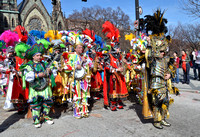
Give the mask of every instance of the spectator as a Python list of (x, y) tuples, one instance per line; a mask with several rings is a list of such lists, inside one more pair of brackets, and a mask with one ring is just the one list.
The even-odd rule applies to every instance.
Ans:
[(198, 77), (199, 79), (198, 80), (200, 81), (200, 49), (197, 53), (196, 60), (196, 62), (195, 62), (197, 66), (198, 70)]
[(190, 82), (189, 75), (190, 67), (190, 63), (189, 65), (190, 59), (188, 55), (185, 50), (182, 50), (182, 58), (181, 59), (182, 63), (182, 67), (184, 75), (183, 85), (184, 84), (186, 83), (187, 84), (191, 83)]
[(175, 81), (178, 85), (179, 81), (179, 66), (180, 60), (178, 56), (177, 58), (177, 52), (175, 50), (174, 55), (175, 62), (176, 70), (176, 77), (174, 79), (174, 83)]
[(197, 71), (196, 73), (197, 66), (196, 61), (196, 57), (198, 53), (197, 49), (195, 48), (193, 52), (192, 53), (192, 60), (193, 68), (194, 76), (194, 80), (198, 79), (197, 78)]

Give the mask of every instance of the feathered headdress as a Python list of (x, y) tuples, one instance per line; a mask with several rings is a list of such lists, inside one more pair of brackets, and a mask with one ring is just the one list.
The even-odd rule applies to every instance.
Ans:
[(41, 39), (45, 39), (44, 38), (46, 32), (45, 31), (31, 30), (29, 33), (29, 35), (34, 36), (36, 41)]
[(142, 51), (146, 50), (146, 48), (148, 44), (147, 40), (147, 36), (143, 33), (140, 33), (140, 35), (134, 38), (130, 41), (130, 43), (133, 48), (133, 50), (135, 50), (140, 49), (138, 50)]
[(14, 47), (15, 46), (15, 42), (18, 42), (19, 41), (19, 37), (18, 34), (15, 33), (9, 30), (8, 30), (4, 32), (3, 32), (0, 37), (0, 40), (2, 40), (6, 43), (6, 47), (13, 46)]
[(101, 48), (103, 48), (103, 44), (102, 37), (101, 37), (97, 35), (95, 35), (95, 41), (96, 45), (100, 45)]
[(17, 56), (21, 58), (22, 58), (26, 57), (22, 54), (24, 53), (29, 49), (27, 48), (31, 48), (29, 46), (22, 42), (21, 42), (15, 46), (15, 51)]
[[(102, 25), (103, 29), (102, 32), (105, 33), (107, 33), (106, 37), (109, 39), (111, 39), (111, 42), (118, 43), (119, 41), (119, 31), (113, 24), (108, 21), (107, 21)], [(113, 44), (110, 45), (115, 46)]]
[(166, 25), (168, 21), (166, 20), (168, 19), (163, 18), (165, 11), (165, 9), (162, 13), (160, 9), (158, 9), (154, 12), (153, 16), (151, 15), (146, 15), (145, 18), (146, 26), (145, 26), (147, 31), (152, 31), (152, 34), (156, 34), (158, 35), (162, 33), (167, 33), (168, 30)]
[(94, 43), (95, 41), (95, 34), (93, 30), (86, 29), (81, 33), (87, 35), (93, 40)]
[(45, 49), (48, 49), (51, 44), (51, 43), (44, 39), (40, 39), (42, 40), (38, 40), (37, 43), (37, 44), (41, 44), (39, 43), (43, 44)]
[(53, 40), (61, 39), (62, 38), (62, 34), (58, 33), (58, 31), (56, 30), (50, 30), (43, 36), (47, 39), (48, 37), (50, 42)]
[(28, 39), (28, 33), (25, 28), (20, 25), (18, 25), (15, 29), (14, 31), (18, 34), (20, 41), (26, 43)]
[(93, 41), (88, 35), (80, 34), (77, 32), (72, 31), (68, 33), (67, 32), (66, 36), (62, 37), (62, 39), (66, 39), (70, 44), (74, 46), (81, 45), (82, 45), (89, 48), (92, 46), (91, 43)]

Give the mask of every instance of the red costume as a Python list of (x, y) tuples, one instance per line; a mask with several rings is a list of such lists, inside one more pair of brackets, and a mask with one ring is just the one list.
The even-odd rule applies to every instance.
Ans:
[[(28, 99), (28, 93), (29, 95), (28, 88), (30, 86), (26, 86), (26, 89), (23, 89), (22, 78), (18, 75), (20, 74), (16, 74), (14, 77), (13, 86), (11, 99), (12, 103), (16, 103), (18, 108), (18, 111), (23, 111), (24, 109), (24, 103), (25, 105)], [(20, 69), (19, 69), (21, 65), (24, 61), (24, 59), (20, 59), (22, 58), (16, 56), (15, 59), (16, 59), (16, 63), (15, 70), (18, 72), (16, 73), (20, 72)]]
[(104, 73), (104, 83), (103, 87), (104, 99), (104, 105), (106, 106), (110, 106), (111, 108), (111, 110), (116, 110), (117, 106), (120, 109), (124, 107), (120, 104), (121, 102), (121, 98), (124, 98), (128, 96), (128, 91), (126, 87), (126, 84), (124, 75), (120, 74), (122, 73), (117, 71), (117, 69), (122, 65), (121, 54), (120, 57), (118, 59), (116, 58), (111, 54), (109, 54), (110, 58), (111, 59), (107, 62), (106, 63)]

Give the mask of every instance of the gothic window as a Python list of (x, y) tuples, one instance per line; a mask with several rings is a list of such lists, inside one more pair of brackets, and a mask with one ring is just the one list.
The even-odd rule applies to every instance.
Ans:
[(29, 30), (42, 30), (42, 24), (40, 19), (36, 18), (32, 18), (29, 22), (29, 26), (28, 24), (29, 28)]
[(62, 23), (60, 21), (58, 24), (58, 30), (61, 31), (62, 29)]
[(8, 21), (6, 17), (4, 17), (4, 25), (7, 29), (8, 25)]
[(15, 25), (15, 21), (12, 17), (12, 26), (14, 29)]

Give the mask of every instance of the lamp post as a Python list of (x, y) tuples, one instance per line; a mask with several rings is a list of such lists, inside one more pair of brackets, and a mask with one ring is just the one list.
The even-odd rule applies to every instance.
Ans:
[[(139, 0), (135, 0), (135, 6), (136, 20), (138, 21), (138, 25), (139, 23)], [(136, 29), (137, 29), (136, 35), (139, 35), (139, 25), (138, 26)]]

